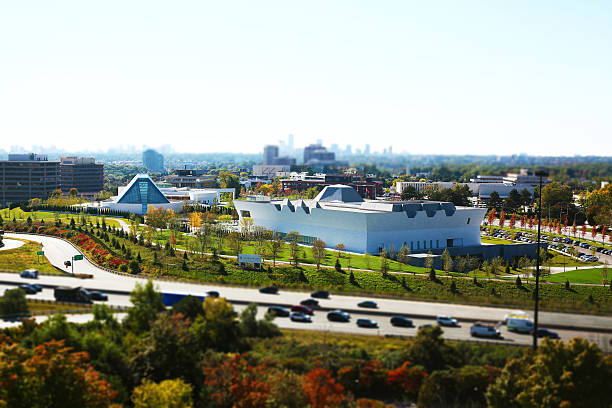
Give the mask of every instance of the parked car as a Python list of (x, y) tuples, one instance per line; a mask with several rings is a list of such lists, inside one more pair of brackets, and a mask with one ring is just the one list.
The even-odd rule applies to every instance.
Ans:
[(299, 303), (302, 305), (310, 307), (318, 307), (319, 305), (319, 304), (318, 300), (312, 298), (308, 298), (308, 299), (303, 300)]
[(298, 312), (310, 315), (313, 315), (313, 309), (303, 305), (295, 305), (291, 307), (291, 312)]
[(27, 269), (29, 270), (25, 270), (20, 273), (20, 277), (25, 278), (37, 279), (38, 277), (38, 271), (34, 269)]
[(325, 298), (325, 299), (329, 298), (329, 292), (324, 290), (318, 290), (311, 293), (311, 295), (312, 298)]
[(480, 322), (475, 322), (470, 329), (470, 335), (474, 337), (482, 337), (497, 338), (501, 337), (501, 334), (497, 327), (493, 325)]
[(390, 321), (393, 326), (402, 327), (413, 327), (413, 321), (410, 319), (404, 316), (392, 316), (390, 320)]
[(20, 284), (18, 287), (23, 290), (26, 294), (35, 294), (38, 292), (36, 288), (29, 284)]
[(311, 322), (311, 317), (308, 315), (304, 313), (298, 312), (292, 312), (290, 316), (290, 320), (298, 322)]
[(260, 293), (271, 294), (277, 294), (278, 292), (278, 288), (274, 286), (265, 286), (267, 287), (260, 288), (259, 291)]
[(93, 300), (103, 301), (107, 301), (108, 300), (108, 296), (104, 293), (100, 291), (95, 290), (93, 291), (89, 291), (90, 298)]
[(207, 296), (214, 297), (214, 298), (218, 298), (220, 296), (219, 292), (214, 290), (211, 290), (206, 292)]
[(346, 312), (339, 310), (335, 310), (328, 312), (327, 317), (328, 321), (347, 322), (350, 320), (350, 314)]
[[(537, 337), (545, 337), (553, 339), (559, 339), (560, 337), (557, 333), (548, 329), (544, 328), (538, 328), (537, 333)], [(534, 335), (533, 334), (534, 330), (531, 330), (530, 334)]]
[(287, 309), (283, 307), (279, 306), (271, 306), (267, 309), (268, 313), (272, 314), (278, 317), (289, 317), (291, 312)]
[(366, 308), (376, 308), (378, 307), (376, 302), (375, 301), (367, 300), (365, 301), (360, 302), (356, 305), (359, 307)]
[(459, 325), (457, 319), (447, 316), (438, 316), (436, 319), (437, 323), (441, 325), (442, 326), (446, 326), (455, 327)]
[(378, 328), (378, 323), (370, 319), (364, 318), (359, 318), (361, 319), (357, 319), (356, 323), (359, 327), (370, 328)]

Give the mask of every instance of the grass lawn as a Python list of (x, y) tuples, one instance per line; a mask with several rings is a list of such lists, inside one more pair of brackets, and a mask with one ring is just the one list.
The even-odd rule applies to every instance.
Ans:
[(87, 310), (91, 310), (93, 305), (85, 304), (66, 304), (51, 302), (42, 302), (28, 299), (28, 309), (32, 315), (41, 314), (62, 312), (63, 313), (69, 313), (86, 309)]
[(482, 243), (495, 244), (510, 244), (514, 243), (512, 241), (503, 239), (485, 236), (481, 236), (481, 241)]
[[(18, 208), (12, 210), (6, 209), (0, 210), (0, 214), (5, 222), (12, 220), (14, 216), (17, 221), (25, 220), (29, 217), (34, 221), (44, 220), (45, 223), (53, 223), (59, 218), (64, 224), (69, 224), (71, 218), (74, 218), (77, 225), (80, 221), (80, 214), (76, 214), (56, 213), (48, 211), (41, 211), (25, 212)], [(120, 227), (119, 223), (107, 217), (97, 216), (84, 214), (88, 223), (91, 221), (94, 226), (97, 222), (101, 223), (104, 218), (107, 226)]]
[[(602, 268), (589, 268), (591, 269), (570, 270), (562, 273), (551, 275), (545, 279), (548, 281), (553, 282), (558, 282), (565, 283), (567, 279), (571, 283), (579, 283), (602, 284), (603, 279), (601, 274)], [(608, 283), (612, 276), (612, 272), (609, 268)]]
[(8, 272), (20, 272), (26, 269), (37, 269), (40, 273), (61, 274), (58, 270), (51, 265), (47, 259), (43, 256), (38, 257), (35, 252), (42, 250), (42, 245), (38, 243), (30, 241), (22, 240), (26, 243), (18, 248), (8, 250), (0, 251), (0, 270)]

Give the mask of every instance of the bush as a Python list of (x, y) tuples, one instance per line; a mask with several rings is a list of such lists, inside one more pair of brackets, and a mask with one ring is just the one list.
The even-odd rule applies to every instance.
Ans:
[(570, 289), (570, 283), (568, 279), (566, 279), (565, 285), (565, 289), (568, 290)]
[(338, 259), (336, 259), (335, 268), (336, 271), (341, 272), (342, 270), (341, 265)]
[(516, 282), (516, 286), (519, 288), (522, 287), (522, 282), (520, 278), (520, 276), (517, 276)]
[(436, 281), (436, 276), (434, 268), (432, 267), (429, 272), (429, 280), (434, 281)]
[(10, 289), (5, 292), (3, 297), (0, 298), (0, 315), (8, 315), (25, 314), (29, 313), (28, 306), (24, 291), (20, 289), (16, 288), (17, 289)]
[(135, 260), (131, 260), (133, 261), (130, 261), (129, 266), (130, 271), (132, 274), (136, 274), (140, 272), (141, 270), (139, 262)]
[(121, 264), (119, 267), (119, 271), (122, 272), (127, 272), (128, 268), (128, 265), (126, 264)]

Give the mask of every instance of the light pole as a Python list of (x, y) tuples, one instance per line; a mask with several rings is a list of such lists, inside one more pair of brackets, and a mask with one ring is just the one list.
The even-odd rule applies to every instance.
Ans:
[(538, 171), (534, 174), (539, 177), (539, 193), (538, 216), (537, 244), (536, 251), (536, 274), (535, 295), (534, 318), (533, 345), (534, 352), (537, 348), (538, 324), (539, 291), (540, 260), (540, 249), (541, 241), (540, 243), (541, 231), (541, 215), (542, 193), (542, 187), (543, 177), (546, 177), (548, 174), (544, 171)]

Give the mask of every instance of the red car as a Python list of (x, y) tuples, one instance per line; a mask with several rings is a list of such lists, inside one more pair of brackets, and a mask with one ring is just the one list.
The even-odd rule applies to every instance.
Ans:
[(313, 315), (313, 309), (309, 307), (302, 305), (295, 305), (291, 307), (291, 312), (299, 312), (310, 315)]

